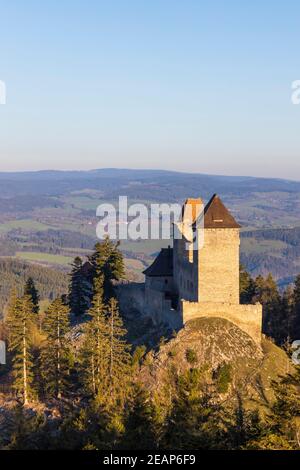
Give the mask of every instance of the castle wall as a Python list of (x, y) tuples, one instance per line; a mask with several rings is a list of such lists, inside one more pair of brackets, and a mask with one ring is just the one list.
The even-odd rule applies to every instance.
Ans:
[(174, 283), (175, 291), (179, 299), (183, 298), (190, 301), (198, 301), (198, 274), (197, 251), (189, 250), (186, 248), (187, 240), (183, 238), (181, 239), (174, 239), (173, 257), (174, 275)]
[(141, 312), (143, 311), (145, 300), (145, 283), (139, 283), (131, 282), (129, 283), (121, 283), (116, 286), (117, 296), (120, 306), (123, 311), (128, 311), (137, 310)]
[(181, 306), (183, 324), (190, 320), (203, 317), (215, 317), (224, 318), (230, 321), (236, 325), (250, 336), (251, 336), (256, 343), (260, 344), (261, 340), (262, 322), (262, 308), (261, 304), (249, 305), (241, 305), (212, 302), (199, 302), (201, 303), (182, 301)]
[(171, 301), (165, 298), (165, 293), (149, 287), (146, 290), (144, 284), (133, 283), (118, 285), (118, 297), (121, 309), (128, 312), (136, 309), (145, 315), (150, 316), (155, 324), (159, 324), (163, 323), (175, 330), (179, 330), (187, 321), (203, 317), (209, 318), (214, 317), (225, 318), (233, 323), (248, 334), (258, 344), (260, 344), (262, 327), (262, 307), (260, 304), (252, 305), (241, 305), (224, 303), (208, 302), (190, 302), (184, 300), (180, 302), (178, 310), (171, 308)]
[(183, 326), (182, 317), (181, 311), (176, 310), (171, 307), (171, 300), (165, 298), (165, 293), (152, 289), (149, 286), (146, 290), (145, 302), (144, 306), (143, 313), (151, 317), (154, 323), (159, 324), (163, 323), (167, 325), (172, 329), (177, 330)]
[(168, 292), (173, 290), (174, 289), (173, 280), (173, 276), (158, 276), (152, 277), (146, 276), (145, 281), (145, 286), (147, 290), (148, 288), (163, 292)]
[(219, 228), (215, 229), (204, 229), (204, 246), (199, 246), (198, 255), (198, 302), (226, 302), (232, 304), (239, 304), (239, 247), (240, 243), (239, 234), (239, 229), (232, 229)]

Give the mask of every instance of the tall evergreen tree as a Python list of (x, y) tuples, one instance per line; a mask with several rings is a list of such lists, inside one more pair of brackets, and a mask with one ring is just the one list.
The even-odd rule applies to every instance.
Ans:
[(226, 407), (224, 407), (224, 420), (223, 420), (226, 430), (226, 449), (243, 449), (247, 446), (249, 442), (259, 439), (263, 431), (263, 423), (260, 417), (258, 409), (247, 409), (244, 405), (244, 401), (239, 390), (236, 394), (235, 400)]
[(125, 430), (122, 446), (127, 449), (153, 449), (158, 447), (160, 431), (162, 426), (158, 418), (156, 409), (150, 393), (140, 384), (135, 384), (133, 392), (129, 404), (129, 410), (126, 421)]
[(4, 449), (7, 450), (41, 450), (47, 448), (47, 441), (50, 435), (46, 428), (47, 422), (46, 416), (42, 413), (31, 413), (19, 404), (17, 404), (11, 411), (8, 425), (9, 437), (9, 443), (7, 443), (7, 436), (4, 437), (6, 442)]
[(283, 314), (282, 309), (282, 304), (280, 294), (276, 283), (271, 273), (264, 279), (261, 275), (256, 278), (255, 283), (255, 300), (263, 304), (263, 323), (262, 327), (265, 334), (273, 338), (278, 342), (280, 342), (280, 338), (279, 329)]
[(255, 283), (254, 281), (243, 265), (240, 265), (240, 302), (243, 304), (247, 304), (251, 303), (255, 295)]
[(24, 296), (21, 298), (16, 298), (13, 306), (12, 302), (8, 316), (7, 321), (9, 329), (9, 350), (12, 354), (13, 372), (14, 381), (13, 386), (17, 393), (17, 396), (21, 397), (22, 402), (25, 406), (32, 396), (33, 366), (31, 350), (32, 340), (33, 314), (33, 305), (29, 296)]
[(282, 300), (282, 308), (283, 316), (281, 324), (280, 332), (282, 340), (282, 344), (287, 342), (290, 343), (294, 338), (295, 321), (294, 316), (295, 309), (294, 300), (294, 290), (292, 286), (288, 286), (283, 293)]
[(53, 394), (56, 398), (60, 399), (66, 387), (69, 371), (69, 362), (70, 352), (66, 335), (69, 330), (69, 309), (59, 297), (51, 303), (46, 312), (43, 328), (47, 335), (46, 344), (41, 355), (42, 369), (42, 376), (44, 380), (45, 389), (48, 394)]
[(299, 393), (300, 389), (300, 370), (299, 366), (294, 374), (288, 374), (282, 377), (277, 381), (273, 381), (272, 386), (275, 396), (275, 401), (271, 404), (269, 413), (264, 426), (264, 430), (259, 438), (254, 441), (248, 443), (247, 447), (263, 450), (300, 450), (300, 397)]
[(25, 283), (24, 292), (25, 295), (30, 297), (33, 307), (33, 313), (38, 314), (39, 312), (39, 305), (40, 297), (37, 289), (34, 282), (33, 278), (29, 277)]
[(91, 307), (88, 313), (92, 319), (85, 325), (85, 337), (81, 353), (82, 371), (83, 382), (85, 390), (95, 398), (97, 397), (102, 399), (106, 392), (108, 376), (107, 374), (108, 366), (108, 332), (105, 314), (105, 307), (103, 301), (103, 276), (100, 276), (95, 279), (94, 294)]
[(76, 257), (72, 264), (72, 270), (70, 275), (69, 292), (69, 303), (71, 311), (77, 316), (83, 315), (89, 307), (91, 294), (91, 286), (83, 272), (83, 263), (81, 257)]
[(162, 447), (166, 449), (219, 449), (224, 448), (224, 434), (221, 426), (222, 418), (222, 409), (217, 399), (215, 390), (210, 387), (201, 385), (202, 372), (198, 369), (191, 369), (184, 374), (178, 377), (171, 413), (167, 419), (164, 436), (162, 442)]
[(92, 319), (86, 324), (85, 331), (85, 339), (81, 354), (82, 361), (83, 381), (86, 390), (99, 402), (108, 404), (124, 403), (128, 387), (129, 374), (131, 359), (129, 352), (130, 347), (126, 342), (125, 337), (127, 332), (123, 325), (118, 309), (116, 300), (112, 298), (106, 307), (103, 302), (103, 275), (99, 275), (95, 280), (94, 295), (91, 308), (88, 312)]
[(109, 353), (108, 372), (110, 397), (114, 400), (123, 402), (126, 396), (127, 392), (131, 360), (131, 357), (129, 352), (130, 346), (126, 341), (125, 337), (127, 332), (123, 325), (123, 322), (120, 316), (116, 299), (111, 298), (108, 305), (108, 341)]
[(113, 243), (108, 237), (101, 242), (96, 243), (93, 254), (88, 258), (91, 265), (91, 276), (93, 280), (100, 275), (103, 275), (104, 282), (103, 286), (104, 290), (104, 299), (107, 300), (114, 295), (113, 282), (122, 279), (124, 276), (124, 265), (123, 256), (119, 249), (119, 243)]
[[(6, 313), (5, 318), (7, 325), (8, 326), (9, 326), (11, 319), (14, 317), (15, 313), (16, 301), (17, 303), (18, 296), (16, 288), (14, 288), (10, 291), (10, 295), (8, 300)], [(8, 336), (9, 334), (9, 329), (8, 331)]]

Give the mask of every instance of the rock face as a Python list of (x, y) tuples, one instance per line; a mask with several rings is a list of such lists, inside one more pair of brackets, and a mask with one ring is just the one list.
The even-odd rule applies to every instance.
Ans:
[(176, 337), (161, 346), (157, 353), (149, 353), (145, 365), (141, 371), (141, 379), (152, 389), (158, 391), (167, 385), (171, 386), (171, 382), (177, 374), (182, 374), (191, 367), (206, 370), (206, 380), (210, 380), (218, 367), (224, 364), (230, 364), (232, 381), (229, 390), (244, 391), (248, 398), (266, 403), (271, 397), (270, 383), (280, 375), (292, 371), (292, 365), (287, 355), (270, 341), (263, 338), (261, 347), (249, 336), (238, 327), (229, 321), (222, 318), (202, 318), (189, 321)]

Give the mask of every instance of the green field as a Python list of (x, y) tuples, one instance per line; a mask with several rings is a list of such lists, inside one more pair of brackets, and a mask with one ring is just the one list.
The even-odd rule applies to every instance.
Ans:
[(55, 227), (33, 220), (29, 219), (23, 219), (25, 220), (20, 219), (22, 220), (13, 220), (0, 224), (0, 233), (6, 233), (14, 229), (21, 229), (27, 231), (47, 231), (47, 230), (55, 228)]
[(93, 198), (86, 196), (73, 196), (69, 197), (66, 197), (63, 199), (65, 204), (68, 206), (66, 207), (89, 210), (93, 210), (96, 215), (96, 210), (101, 201), (99, 198)]
[(17, 258), (22, 259), (28, 261), (43, 263), (48, 264), (56, 264), (65, 266), (70, 265), (73, 259), (74, 258), (70, 257), (45, 253), (37, 252), (17, 252), (16, 255)]

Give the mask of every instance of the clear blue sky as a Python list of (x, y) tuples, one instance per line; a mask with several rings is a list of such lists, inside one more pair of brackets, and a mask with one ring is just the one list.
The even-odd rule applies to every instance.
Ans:
[(291, 105), (291, 82), (300, 78), (300, 1), (212, 1), (190, 0), (57, 1), (5, 0), (0, 2), (1, 10), (0, 45), (0, 79), (7, 84), (7, 105), (0, 105), (0, 170), (61, 169), (84, 169), (104, 167), (160, 168), (220, 174), (274, 176), (300, 179), (300, 106)]

